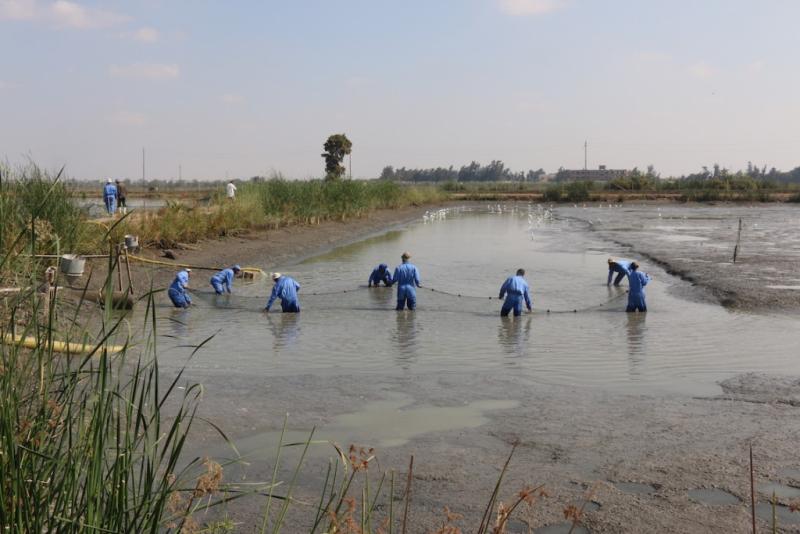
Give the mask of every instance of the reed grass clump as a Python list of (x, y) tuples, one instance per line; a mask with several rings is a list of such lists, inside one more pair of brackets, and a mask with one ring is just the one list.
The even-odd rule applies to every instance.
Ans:
[(79, 208), (73, 203), (69, 201), (70, 191), (61, 179), (62, 172), (51, 173), (32, 163), (13, 169), (6, 165), (0, 163), (0, 248), (0, 256), (16, 258), (21, 254), (52, 254), (59, 250), (73, 250), (77, 252), (87, 252), (87, 237), (91, 232)]
[(393, 209), (442, 201), (446, 198), (443, 192), (434, 187), (424, 186), (404, 186), (388, 180), (289, 181), (282, 178), (275, 178), (267, 181), (244, 184), (240, 189), (236, 202), (250, 202), (260, 204), (262, 214), (268, 220), (288, 224), (298, 223), (311, 224), (326, 220), (343, 220), (360, 217), (378, 209)]
[[(179, 373), (171, 383), (160, 384), (153, 337), (144, 342), (144, 349), (134, 356), (130, 339), (124, 339), (125, 351), (114, 357), (107, 345), (121, 335), (122, 318), (114, 319), (108, 314), (101, 323), (97, 340), (89, 354), (56, 354), (48, 340), (70, 335), (59, 328), (55, 302), (43, 320), (39, 310), (43, 299), (30, 291), (11, 303), (13, 318), (24, 308), (34, 309), (27, 324), (3, 323), (0, 334), (4, 335), (12, 331), (40, 339), (40, 345), (31, 350), (14, 344), (0, 344), (0, 523), (12, 532), (157, 532), (166, 524), (170, 496), (188, 477), (197, 462), (179, 463), (180, 455), (195, 414), (199, 386), (191, 386), (178, 396)], [(162, 413), (166, 399), (181, 396), (169, 419)], [(148, 302), (148, 317), (152, 319), (153, 299)], [(87, 329), (78, 338), (94, 338)]]
[(170, 248), (181, 242), (190, 243), (206, 238), (213, 238), (231, 235), (250, 229), (274, 228), (296, 224), (315, 224), (330, 220), (345, 220), (362, 217), (378, 209), (394, 209), (437, 202), (445, 199), (444, 193), (432, 186), (412, 187), (404, 186), (388, 181), (341, 180), (337, 181), (290, 181), (279, 177), (267, 181), (246, 183), (240, 186), (235, 201), (216, 194), (208, 206), (195, 203), (172, 202), (156, 212), (139, 214), (120, 224), (116, 230), (115, 238), (120, 238), (128, 233), (138, 235), (144, 243)]

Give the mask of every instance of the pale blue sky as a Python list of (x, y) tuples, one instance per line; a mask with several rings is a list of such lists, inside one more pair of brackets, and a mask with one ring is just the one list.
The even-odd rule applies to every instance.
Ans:
[(446, 166), (501, 159), (513, 169), (583, 167), (583, 140), (589, 141), (589, 164), (623, 168), (653, 164), (664, 174), (688, 173), (715, 162), (731, 168), (743, 168), (748, 160), (788, 170), (800, 164), (800, 31), (800, 0), (685, 0), (407, 0), (403, 2), (310, 0), (233, 2), (179, 1), (0, 0), (0, 156), (15, 164), (29, 155), (48, 168), (66, 164), (69, 174), (78, 178), (141, 177), (141, 147), (147, 147), (148, 177), (175, 177), (181, 164), (184, 179), (247, 177), (275, 170), (296, 178), (322, 175), (322, 143), (330, 133), (345, 132), (354, 143), (353, 170), (356, 177), (375, 177), (384, 165), (415, 167)]

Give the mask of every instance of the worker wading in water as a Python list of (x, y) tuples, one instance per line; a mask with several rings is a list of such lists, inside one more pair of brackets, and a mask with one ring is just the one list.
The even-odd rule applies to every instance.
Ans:
[(529, 293), (529, 286), (527, 282), (524, 278), (525, 274), (525, 270), (521, 268), (517, 270), (516, 275), (508, 277), (500, 289), (499, 298), (503, 299), (505, 295), (505, 300), (501, 310), (501, 316), (506, 318), (512, 310), (514, 317), (521, 316), (523, 299), (528, 311), (532, 311), (532, 304)]
[(226, 268), (212, 276), (210, 280), (210, 284), (218, 295), (220, 295), (224, 292), (231, 293), (233, 281), (235, 274), (241, 271), (240, 265), (235, 265), (230, 268)]
[(628, 275), (630, 290), (629, 288), (628, 302), (626, 312), (632, 312), (636, 311), (647, 312), (644, 287), (652, 280), (648, 274), (638, 271), (639, 265), (635, 261), (631, 263)]
[(416, 309), (416, 287), (421, 287), (419, 273), (415, 265), (408, 262), (411, 256), (408, 252), (404, 252), (401, 256), (402, 264), (395, 268), (393, 279), (394, 283), (397, 284), (397, 301), (396, 310), (403, 310), (406, 305), (411, 310)]
[(271, 295), (265, 307), (265, 311), (269, 312), (272, 305), (276, 299), (280, 299), (282, 312), (287, 313), (295, 313), (300, 312), (300, 308), (297, 293), (301, 286), (291, 277), (277, 273), (273, 273), (272, 277), (274, 284)]
[(624, 277), (628, 275), (629, 270), (632, 263), (626, 260), (615, 260), (612, 258), (608, 258), (608, 271), (607, 286), (611, 285), (613, 276), (616, 272), (616, 277), (613, 281), (613, 286), (619, 286)]
[(168, 295), (173, 304), (177, 308), (188, 308), (191, 303), (191, 299), (189, 295), (186, 291), (187, 285), (188, 287), (191, 269), (188, 268), (178, 272), (168, 290)]
[(382, 281), (386, 287), (390, 287), (393, 283), (392, 276), (388, 269), (388, 265), (382, 263), (373, 270), (368, 281), (368, 287), (378, 287)]

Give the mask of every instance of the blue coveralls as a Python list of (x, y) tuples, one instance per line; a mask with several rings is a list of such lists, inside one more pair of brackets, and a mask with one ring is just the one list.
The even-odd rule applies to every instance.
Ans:
[(515, 275), (508, 278), (503, 284), (500, 289), (499, 296), (501, 299), (507, 294), (501, 310), (501, 316), (506, 317), (512, 309), (515, 317), (521, 315), (523, 298), (528, 310), (532, 310), (532, 305), (529, 293), (529, 286), (526, 280), (521, 276)]
[(628, 274), (629, 284), (630, 288), (629, 289), (628, 302), (626, 310), (628, 312), (640, 311), (645, 312), (647, 311), (644, 288), (651, 279), (646, 273), (640, 272), (637, 270), (630, 270)]
[(231, 293), (234, 276), (234, 271), (230, 268), (226, 268), (212, 276), (210, 280), (210, 284), (218, 295), (224, 292)]
[(168, 296), (176, 308), (187, 308), (191, 303), (191, 299), (189, 295), (186, 291), (186, 287), (189, 281), (189, 274), (185, 271), (179, 271), (168, 290)]
[(117, 194), (117, 190), (116, 186), (112, 183), (107, 183), (104, 187), (103, 191), (105, 206), (109, 215), (114, 215), (116, 210)]
[(628, 275), (630, 269), (631, 263), (630, 261), (622, 260), (618, 260), (613, 263), (609, 265), (607, 285), (610, 285), (612, 281), (612, 278), (615, 272), (617, 273), (616, 279), (614, 281), (614, 286), (618, 286), (620, 284), (624, 277)]
[(416, 306), (416, 287), (421, 287), (418, 270), (413, 264), (406, 262), (395, 268), (393, 280), (398, 286), (396, 310), (403, 310), (406, 304), (410, 310), (414, 310)]
[(295, 313), (300, 312), (300, 307), (297, 295), (297, 291), (300, 289), (300, 285), (292, 278), (288, 276), (282, 275), (275, 283), (270, 297), (265, 308), (268, 311), (276, 299), (281, 299), (281, 304), (282, 312), (287, 313)]
[(382, 281), (386, 287), (390, 287), (393, 283), (391, 274), (388, 270), (388, 265), (384, 264), (381, 264), (373, 270), (369, 278), (368, 282), (368, 286), (373, 286), (378, 287)]

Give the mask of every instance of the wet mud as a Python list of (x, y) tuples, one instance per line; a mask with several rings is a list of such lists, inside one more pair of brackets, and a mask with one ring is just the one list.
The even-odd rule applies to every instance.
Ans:
[[(669, 274), (679, 277), (701, 288), (708, 290), (708, 294), (724, 306), (734, 309), (765, 312), (776, 311), (790, 312), (800, 310), (800, 207), (790, 204), (768, 204), (742, 205), (738, 204), (704, 205), (664, 203), (655, 203), (646, 205), (613, 204), (566, 207), (556, 210), (560, 215), (582, 221), (594, 232), (617, 243), (628, 254), (659, 265)], [(743, 228), (739, 233), (739, 220)]]

